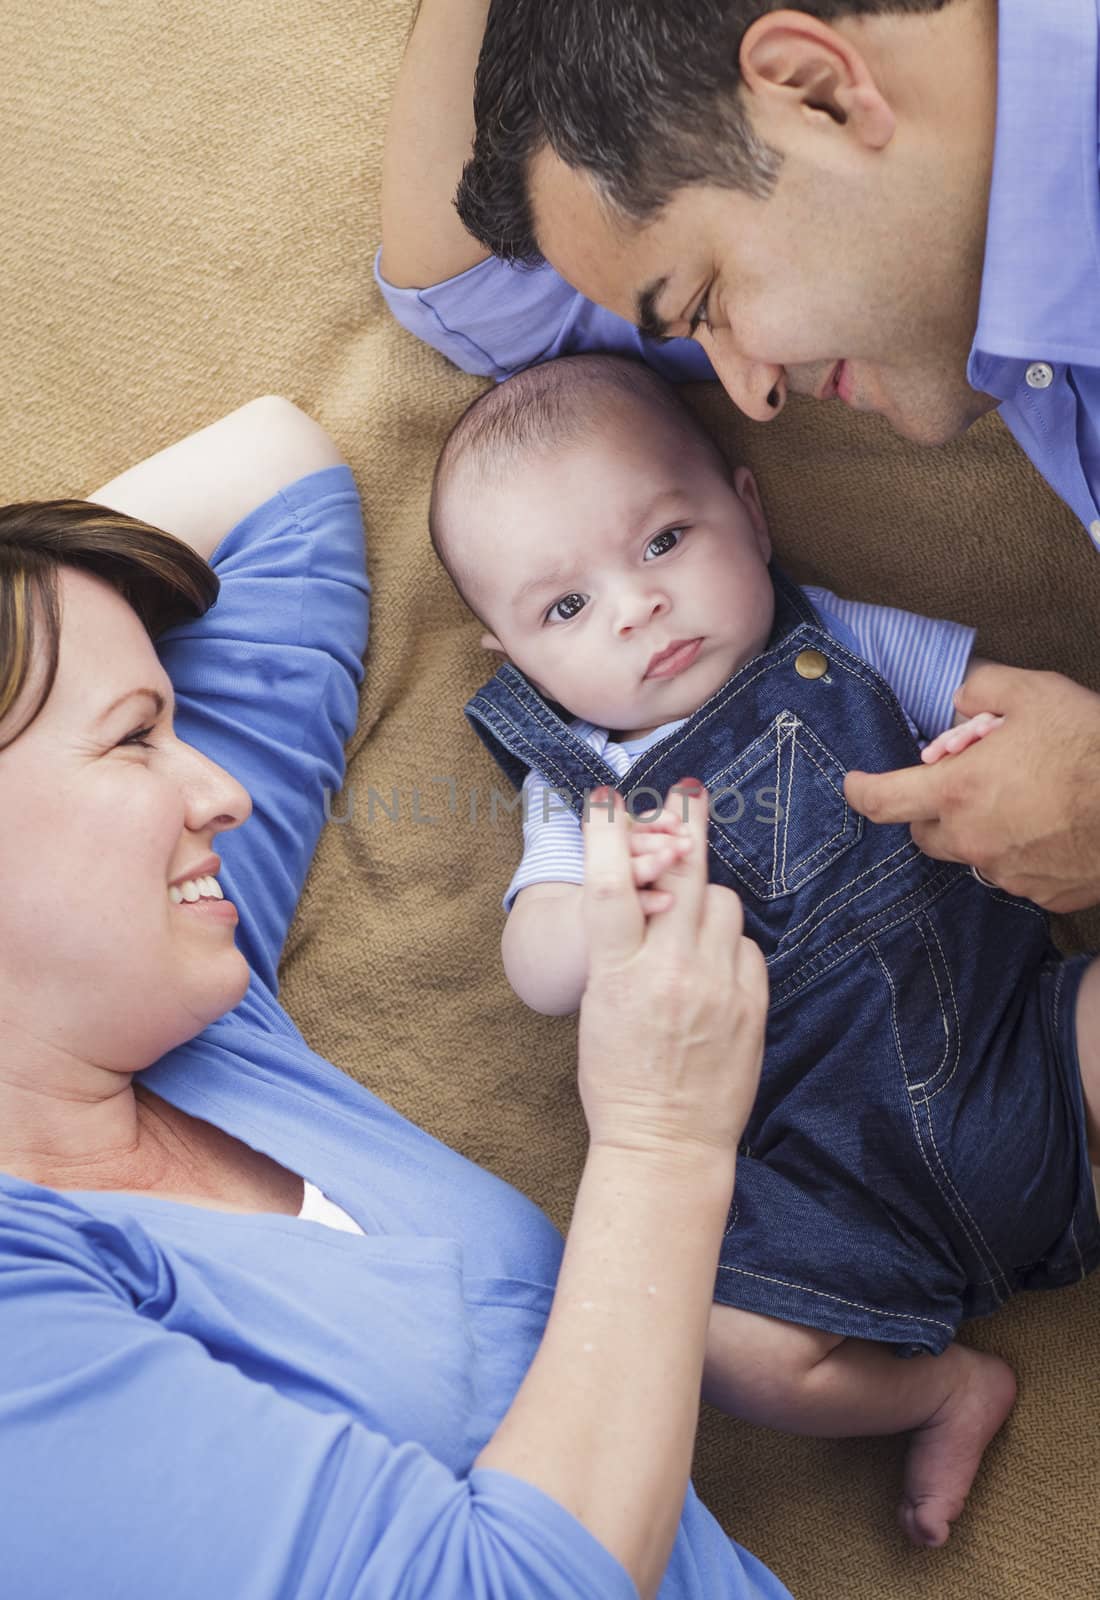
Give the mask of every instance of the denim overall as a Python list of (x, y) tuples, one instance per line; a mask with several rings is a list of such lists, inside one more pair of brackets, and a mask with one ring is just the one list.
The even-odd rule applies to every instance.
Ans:
[(827, 1331), (892, 1343), (900, 1354), (943, 1351), (963, 1318), (990, 1312), (1016, 1289), (1062, 1286), (1100, 1263), (1100, 1233), (1090, 1175), (1074, 1030), (1074, 1001), (1086, 958), (1059, 958), (1037, 907), (980, 884), (966, 867), (932, 860), (917, 849), (906, 826), (870, 824), (846, 805), (842, 782), (848, 769), (883, 771), (913, 765), (920, 753), (895, 695), (875, 670), (823, 629), (803, 593), (773, 568), (777, 613), (769, 645), (672, 733), (646, 750), (621, 780), (513, 666), (506, 665), (465, 707), (473, 727), (515, 786), (533, 766), (580, 816), (586, 793), (605, 784), (622, 791), (639, 815), (685, 776), (698, 777), (710, 790), (709, 877), (741, 895), (747, 932), (764, 950), (770, 978), (770, 1009), (762, 1082), (739, 1155), (735, 1195), (720, 1256), (716, 1300)]

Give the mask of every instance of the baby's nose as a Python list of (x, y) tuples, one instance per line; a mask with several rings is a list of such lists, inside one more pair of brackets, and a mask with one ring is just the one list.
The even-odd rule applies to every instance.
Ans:
[(648, 622), (666, 613), (669, 609), (669, 599), (662, 591), (651, 590), (633, 594), (625, 597), (621, 605), (618, 622), (619, 635), (626, 635)]

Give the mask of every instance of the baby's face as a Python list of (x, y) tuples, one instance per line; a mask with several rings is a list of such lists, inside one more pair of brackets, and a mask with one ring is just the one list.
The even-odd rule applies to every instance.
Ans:
[(744, 468), (729, 479), (707, 448), (657, 410), (616, 399), (587, 441), (525, 456), (500, 482), (459, 488), (464, 528), (456, 542), (465, 570), (472, 575), (472, 598), (492, 632), (484, 637), (488, 648), (501, 650), (542, 692), (573, 714), (623, 735), (636, 735), (693, 712), (768, 641), (775, 602), (767, 568), (770, 546), (754, 481)]

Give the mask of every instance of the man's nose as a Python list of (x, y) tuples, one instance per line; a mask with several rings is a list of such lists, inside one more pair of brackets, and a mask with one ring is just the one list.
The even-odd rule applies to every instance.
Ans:
[(628, 635), (649, 621), (666, 613), (671, 608), (668, 596), (661, 587), (640, 587), (628, 589), (620, 596), (616, 620), (616, 631), (620, 637)]
[(773, 420), (784, 407), (788, 390), (786, 372), (782, 366), (748, 360), (738, 353), (728, 332), (720, 329), (711, 334), (704, 344), (716, 374), (723, 387), (740, 410), (755, 421), (765, 422)]

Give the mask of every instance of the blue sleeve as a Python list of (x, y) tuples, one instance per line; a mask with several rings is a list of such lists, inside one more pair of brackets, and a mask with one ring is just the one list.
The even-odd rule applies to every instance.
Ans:
[(954, 724), (954, 697), (965, 676), (975, 640), (975, 629), (952, 621), (932, 619), (897, 608), (845, 600), (824, 589), (809, 586), (804, 591), (828, 628), (847, 644), (886, 680), (923, 741), (929, 741)]
[(116, 1600), (195, 1600), (380, 1600), (637, 1600), (626, 1571), (564, 1508), (521, 1480), (487, 1469), (459, 1478), (412, 1442), (394, 1442), (338, 1412), (311, 1409), (169, 1326), (176, 1286), (146, 1236), (114, 1229), (62, 1202), (11, 1203), (0, 1197), (0, 1499), (3, 1510), (3, 1589), (13, 1597), (109, 1594)]
[(344, 778), (344, 746), (355, 728), (368, 620), (368, 593), (360, 503), (350, 470), (339, 466), (315, 473), (285, 488), (246, 517), (224, 539), (211, 559), (222, 585), (218, 601), (202, 619), (166, 632), (157, 647), (177, 694), (176, 732), (234, 775), (252, 795), (253, 815), (242, 827), (218, 836), (215, 846), (224, 861), (220, 881), (241, 915), (237, 941), (253, 970), (274, 995), (279, 958), (331, 800)]
[(402, 289), (389, 284), (382, 275), (380, 252), (375, 264), (376, 281), (393, 315), (404, 327), (467, 372), (502, 380), (519, 370), (562, 355), (596, 351), (623, 354), (642, 359), (671, 381), (705, 381), (715, 376), (709, 360), (697, 342), (681, 339), (662, 342), (643, 337), (633, 324), (585, 299), (547, 264), (532, 268), (516, 266), (491, 257), (456, 277), (425, 289)]

